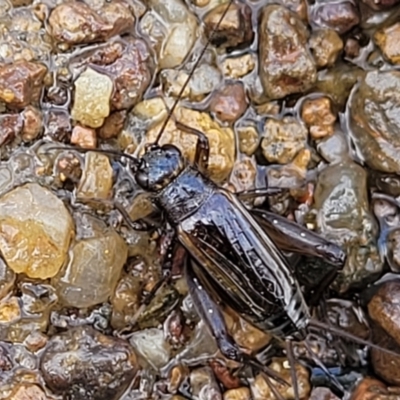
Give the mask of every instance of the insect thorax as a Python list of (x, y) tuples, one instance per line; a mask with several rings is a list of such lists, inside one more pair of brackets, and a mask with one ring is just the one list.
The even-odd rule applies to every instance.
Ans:
[(198, 171), (189, 166), (175, 179), (166, 187), (160, 193), (157, 197), (158, 203), (167, 214), (168, 218), (172, 223), (177, 224), (199, 209), (214, 191), (214, 184), (210, 181)]

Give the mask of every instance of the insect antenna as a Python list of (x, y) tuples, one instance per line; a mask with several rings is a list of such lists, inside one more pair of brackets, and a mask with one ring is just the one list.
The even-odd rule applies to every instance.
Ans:
[(124, 157), (128, 159), (132, 162), (134, 167), (137, 168), (139, 164), (139, 160), (135, 157), (131, 155), (117, 150), (95, 149), (77, 148), (70, 146), (50, 146), (46, 148), (46, 151), (58, 150), (63, 151), (70, 151), (82, 153), (84, 154), (89, 152), (93, 152), (100, 153), (108, 155), (115, 156), (119, 158), (124, 158)]
[(212, 41), (220, 25), (224, 19), (229, 9), (233, 2), (233, 0), (229, 0), (228, 4), (217, 23), (211, 34), (208, 38), (205, 45), (202, 49), (198, 57), (185, 81), (178, 94), (177, 98), (168, 112), (168, 114), (162, 125), (154, 143), (156, 145), (158, 144), (167, 125), (172, 116), (179, 101), (183, 94), (193, 75), (195, 71), (199, 65), (204, 55)]
[(383, 347), (373, 343), (371, 341), (365, 340), (357, 336), (325, 323), (314, 319), (309, 319), (309, 330), (318, 332), (322, 331), (326, 331), (334, 335), (348, 340), (358, 344), (370, 347), (388, 354), (393, 356), (400, 357), (400, 354), (396, 352)]
[(299, 389), (295, 365), (295, 360), (292, 341), (288, 339), (287, 341), (286, 339), (286, 349), (287, 357), (289, 362), (291, 375), (292, 385), (294, 393), (295, 400), (300, 400)]

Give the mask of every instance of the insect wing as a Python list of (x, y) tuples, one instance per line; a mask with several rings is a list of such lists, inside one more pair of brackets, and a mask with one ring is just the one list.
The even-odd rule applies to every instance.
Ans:
[(282, 255), (272, 241), (254, 219), (249, 212), (233, 194), (223, 190), (217, 190), (197, 212), (181, 223), (178, 229), (178, 238), (200, 267), (195, 273), (206, 286), (212, 285), (215, 291), (226, 303), (251, 322), (262, 329), (273, 330), (281, 323), (287, 325), (288, 321), (282, 321), (282, 317), (287, 317), (295, 324), (305, 317), (302, 311), (307, 309), (303, 302), (300, 289)]

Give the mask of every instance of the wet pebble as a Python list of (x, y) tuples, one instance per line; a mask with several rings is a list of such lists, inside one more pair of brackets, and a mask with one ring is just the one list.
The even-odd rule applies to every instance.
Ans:
[(46, 67), (40, 63), (30, 62), (23, 60), (11, 64), (1, 65), (0, 68), (0, 99), (9, 106), (14, 108), (21, 109), (31, 104), (34, 104), (38, 102), (42, 91), (43, 80), (47, 71)]
[(125, 122), (126, 114), (127, 116), (126, 109), (121, 111), (117, 111), (111, 114), (106, 118), (102, 127), (98, 131), (98, 135), (101, 139), (106, 140), (111, 139), (117, 137), (122, 130)]
[(41, 132), (43, 127), (43, 121), (42, 114), (36, 107), (29, 106), (22, 112), (23, 126), (21, 133), (22, 138), (25, 142), (29, 142), (37, 138)]
[(112, 309), (111, 324), (114, 329), (122, 329), (130, 325), (133, 318), (140, 304), (141, 282), (138, 278), (128, 274), (124, 274), (119, 281), (115, 289), (111, 298)]
[[(25, 273), (28, 277), (44, 279), (55, 276), (64, 262), (74, 229), (72, 218), (61, 200), (49, 191), (37, 184), (30, 183), (15, 189), (0, 197), (0, 250), (8, 266), (17, 273)], [(31, 219), (33, 214), (36, 219)]]
[(366, 4), (370, 7), (375, 10), (385, 10), (390, 8), (394, 6), (400, 2), (399, 0), (362, 0), (362, 2)]
[(216, 7), (204, 16), (205, 32), (206, 36), (210, 39), (212, 44), (218, 47), (230, 50), (238, 47), (243, 48), (251, 44), (254, 37), (254, 33), (252, 28), (251, 13), (251, 8), (246, 4), (244, 4), (233, 2), (230, 6), (221, 24), (219, 22), (228, 5), (222, 4)]
[(126, 244), (119, 234), (109, 228), (95, 232), (94, 237), (85, 239), (79, 241), (72, 247), (69, 262), (53, 280), (53, 284), (57, 291), (63, 304), (78, 308), (83, 308), (90, 307), (103, 302), (107, 300), (114, 291), (123, 267), (126, 261), (128, 253), (128, 249)]
[(21, 116), (18, 114), (4, 114), (0, 116), (0, 146), (2, 146), (11, 143), (21, 132), (23, 128), (23, 122)]
[(313, 53), (316, 64), (318, 68), (323, 68), (331, 66), (335, 63), (339, 55), (343, 48), (343, 42), (337, 32), (331, 29), (324, 29), (313, 32), (309, 41), (309, 45)]
[(191, 372), (189, 377), (191, 389), (194, 397), (200, 400), (207, 400), (211, 399), (216, 400), (222, 400), (222, 395), (217, 382), (212, 371), (210, 367), (204, 367), (195, 369)]
[(62, 142), (67, 140), (71, 137), (72, 129), (71, 119), (68, 112), (64, 110), (50, 109), (44, 116), (44, 122), (45, 132), (44, 130), (45, 135), (56, 141)]
[(227, 84), (221, 89), (214, 93), (210, 105), (210, 111), (216, 115), (218, 119), (224, 122), (234, 123), (236, 121), (244, 114), (248, 106), (244, 87), (242, 83), (231, 82)]
[(305, 126), (292, 117), (284, 117), (282, 120), (268, 119), (265, 124), (264, 129), (264, 135), (261, 144), (262, 151), (265, 158), (268, 162), (273, 163), (286, 164), (290, 163), (299, 152), (301, 150), (305, 148), (307, 143), (308, 132)]
[(327, 97), (318, 97), (320, 98), (309, 99), (305, 100), (302, 105), (301, 116), (306, 125), (309, 127), (310, 136), (314, 139), (319, 139), (328, 136), (332, 134), (334, 130), (334, 124), (336, 120), (336, 116), (332, 113), (332, 105), (330, 99)]
[(160, 69), (167, 68), (173, 68), (181, 64), (188, 55), (196, 40), (198, 25), (197, 19), (182, 0), (170, 0), (166, 8), (163, 0), (151, 0), (149, 4), (151, 8), (142, 18), (140, 22), (141, 29), (152, 38), (153, 46), (155, 51), (158, 56), (158, 66)]
[(0, 259), (0, 299), (4, 298), (10, 291), (13, 287), (16, 277), (16, 276), (15, 272), (11, 270), (1, 258)]
[(340, 34), (343, 34), (349, 31), (360, 22), (360, 16), (357, 7), (353, 1), (339, 0), (341, 1), (322, 0), (318, 0), (313, 6), (311, 10), (311, 24), (320, 27), (330, 28), (336, 31)]
[(117, 400), (127, 388), (138, 370), (136, 355), (131, 347), (124, 341), (101, 334), (90, 327), (78, 327), (53, 336), (41, 358), (41, 364), (40, 368), (46, 383), (55, 393), (59, 393), (68, 398), (78, 400), (90, 399), (95, 400)]
[(57, 5), (52, 11), (49, 17), (49, 25), (52, 36), (59, 42), (69, 44), (75, 44), (90, 43), (98, 41), (106, 40), (116, 35), (125, 33), (130, 30), (135, 21), (134, 17), (127, 6), (122, 2), (103, 3), (103, 7), (97, 10), (91, 8), (88, 3), (80, 2), (71, 2)]
[(225, 76), (233, 79), (237, 79), (243, 77), (251, 72), (255, 68), (256, 62), (255, 57), (251, 54), (246, 54), (241, 56), (235, 57), (229, 57), (224, 60), (222, 66), (222, 70)]
[[(217, 378), (224, 386), (228, 390), (227, 392), (231, 389), (239, 389), (241, 384), (240, 380), (238, 376), (234, 376), (231, 372), (227, 367), (216, 360), (211, 360), (209, 363), (214, 373)], [(235, 396), (232, 393), (231, 396)]]
[(133, 333), (130, 339), (130, 342), (135, 349), (138, 355), (142, 357), (145, 362), (149, 364), (153, 368), (157, 370), (165, 366), (169, 361), (171, 357), (171, 347), (165, 339), (164, 333), (162, 329), (153, 328), (135, 332)]
[(266, 96), (272, 99), (280, 99), (290, 94), (302, 92), (308, 89), (316, 81), (316, 68), (306, 46), (309, 33), (304, 23), (300, 20), (296, 14), (279, 5), (269, 5), (263, 8), (261, 16), (259, 47), (259, 74)]
[(374, 40), (377, 45), (380, 49), (383, 55), (390, 63), (395, 64), (400, 64), (400, 23), (395, 23), (395, 24), (383, 27), (383, 28), (376, 31), (374, 35)]
[(113, 88), (112, 80), (108, 76), (99, 73), (91, 68), (87, 68), (78, 78), (75, 82), (74, 104), (71, 113), (72, 118), (77, 121), (92, 128), (98, 128), (103, 124), (104, 120), (110, 113), (110, 101)]
[(97, 143), (97, 139), (96, 132), (94, 129), (77, 125), (73, 129), (70, 141), (72, 145), (73, 144), (77, 145), (80, 147), (88, 149), (92, 149), (96, 148)]
[(357, 386), (352, 395), (350, 399), (353, 400), (400, 400), (400, 392), (399, 388), (387, 388), (385, 384), (378, 380), (371, 377), (365, 377)]
[(317, 388), (313, 388), (312, 392), (311, 392), (309, 400), (340, 400), (339, 398), (332, 393), (330, 389), (323, 387), (315, 387)]
[(378, 227), (369, 209), (367, 189), (366, 172), (363, 168), (352, 162), (343, 162), (327, 167), (320, 173), (314, 195), (315, 203), (317, 231), (322, 234), (328, 239), (341, 245), (347, 249), (347, 260), (338, 282), (340, 289), (344, 291), (353, 285), (372, 280), (382, 271), (382, 264), (377, 247), (377, 241)]
[(256, 128), (250, 125), (248, 126), (237, 127), (236, 130), (238, 137), (239, 147), (239, 151), (249, 156), (253, 155), (257, 149), (259, 145), (260, 141), (259, 135)]
[[(253, 400), (274, 400), (275, 397), (267, 383), (262, 375), (263, 374), (258, 374), (250, 385)], [(298, 380), (298, 385), (300, 398), (307, 398), (311, 389), (309, 381), (309, 373), (306, 368), (298, 364), (295, 367)], [(268, 366), (273, 370), (278, 373), (285, 381), (291, 384), (291, 374), (289, 365), (287, 359), (274, 359), (272, 363)], [(273, 382), (275, 386), (285, 400), (294, 400), (294, 394), (293, 387)]]
[(55, 398), (47, 395), (38, 385), (26, 383), (24, 384), (20, 384), (15, 387), (12, 391), (10, 395), (5, 400), (50, 400)]
[(350, 104), (350, 115), (351, 133), (358, 150), (363, 157), (366, 163), (372, 168), (384, 172), (391, 172), (398, 173), (400, 170), (400, 158), (397, 156), (400, 145), (399, 137), (400, 133), (400, 127), (397, 116), (400, 111), (400, 71), (370, 71), (355, 92)]
[(17, 296), (9, 296), (0, 301), (0, 339), (10, 341), (13, 343), (21, 343), (33, 332), (46, 332), (49, 322), (49, 317), (52, 307), (57, 303), (57, 296), (54, 289), (51, 286), (42, 284), (34, 284), (26, 282), (21, 284), (19, 288), (21, 293)]
[(109, 159), (106, 155), (95, 152), (87, 152), (85, 159), (85, 164), (81, 178), (76, 191), (76, 197), (80, 200), (108, 199), (111, 197), (113, 186), (113, 170)]

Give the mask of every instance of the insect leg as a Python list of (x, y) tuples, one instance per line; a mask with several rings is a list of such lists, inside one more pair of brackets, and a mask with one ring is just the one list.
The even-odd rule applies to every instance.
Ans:
[[(192, 259), (190, 262), (186, 259), (185, 272), (186, 278), (191, 296), (196, 310), (213, 335), (222, 354), (227, 358), (234, 361), (247, 364), (259, 370), (266, 375), (266, 381), (270, 386), (269, 377), (282, 384), (287, 385), (288, 383), (281, 378), (278, 373), (265, 366), (260, 364), (257, 360), (246, 354), (242, 351), (229, 334), (220, 308), (211, 297), (196, 275), (194, 271), (191, 263), (195, 263)], [(270, 387), (278, 399), (281, 400), (282, 397), (272, 383)]]
[(325, 239), (319, 235), (284, 217), (264, 210), (252, 209), (251, 212), (259, 223), (268, 233), (278, 247), (283, 251), (293, 252), (308, 256), (312, 256), (322, 258), (334, 265), (339, 271), (344, 267), (346, 259), (346, 254), (341, 247)]
[(203, 174), (207, 170), (209, 158), (209, 153), (210, 151), (209, 146), (209, 142), (207, 136), (202, 132), (198, 130), (188, 126), (178, 121), (175, 121), (176, 127), (181, 130), (196, 136), (198, 140), (196, 147), (195, 159), (195, 163)]
[(299, 390), (295, 365), (295, 361), (292, 342), (289, 338), (286, 341), (286, 350), (289, 363), (291, 372), (291, 377), (294, 394), (295, 400), (299, 400), (300, 399)]
[(280, 194), (287, 190), (282, 188), (276, 187), (267, 187), (269, 188), (256, 189), (248, 190), (236, 193), (237, 197), (241, 200), (245, 200), (260, 197), (266, 196), (270, 196)]

